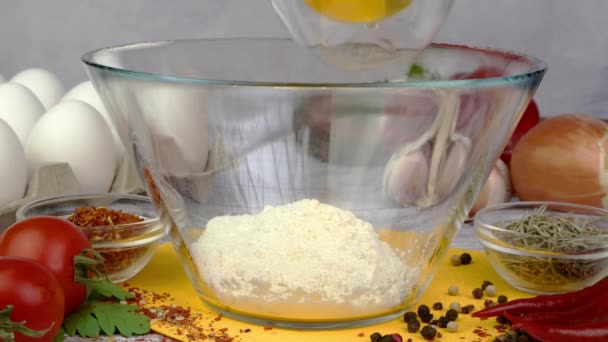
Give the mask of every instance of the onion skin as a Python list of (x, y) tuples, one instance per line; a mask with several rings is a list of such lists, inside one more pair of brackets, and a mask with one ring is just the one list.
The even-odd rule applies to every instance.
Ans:
[(524, 201), (553, 201), (573, 203), (605, 208), (608, 204), (607, 192), (608, 188), (608, 183), (605, 175), (606, 171), (605, 161), (608, 156), (608, 124), (600, 120), (584, 114), (563, 114), (542, 121), (523, 136), (513, 150), (511, 162), (512, 185), (517, 196)]

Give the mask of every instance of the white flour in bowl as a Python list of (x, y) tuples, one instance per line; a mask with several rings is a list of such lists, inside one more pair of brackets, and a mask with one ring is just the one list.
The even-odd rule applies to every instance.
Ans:
[(292, 315), (287, 312), (295, 311), (303, 317), (314, 312), (325, 315), (350, 317), (360, 314), (368, 314), (393, 308), (401, 304), (408, 294), (408, 290), (417, 275), (416, 270), (406, 266), (396, 251), (383, 241), (370, 224), (357, 218), (353, 213), (313, 200), (306, 199), (279, 207), (266, 206), (258, 215), (224, 216), (216, 217), (209, 221), (205, 231), (198, 240), (191, 245), (191, 251), (200, 275), (221, 303), (244, 311), (262, 312), (266, 315)]

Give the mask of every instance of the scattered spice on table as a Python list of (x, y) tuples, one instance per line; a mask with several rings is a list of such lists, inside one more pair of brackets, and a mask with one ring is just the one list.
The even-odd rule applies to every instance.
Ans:
[(171, 300), (170, 294), (166, 293), (159, 293), (142, 289), (129, 287), (128, 282), (122, 285), (128, 288), (128, 291), (134, 294), (134, 298), (127, 301), (127, 303), (140, 306), (141, 312), (147, 315), (151, 320), (152, 325), (159, 325), (190, 341), (196, 341), (203, 340), (217, 342), (232, 342), (243, 341), (238, 334), (249, 333), (252, 329), (240, 329), (237, 334), (232, 335), (227, 327), (217, 327), (222, 321), (222, 314), (215, 314), (205, 317), (200, 313), (194, 312), (188, 307), (184, 307), (173, 304), (168, 305), (164, 304)]

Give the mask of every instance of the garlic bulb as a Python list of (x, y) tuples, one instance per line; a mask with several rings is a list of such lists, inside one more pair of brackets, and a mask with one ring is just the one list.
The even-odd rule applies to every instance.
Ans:
[(474, 216), (476, 212), (483, 208), (493, 204), (497, 204), (507, 202), (512, 198), (512, 191), (510, 179), (510, 173), (508, 167), (502, 160), (498, 159), (485, 184), (481, 192), (478, 196), (469, 214), (470, 217)]

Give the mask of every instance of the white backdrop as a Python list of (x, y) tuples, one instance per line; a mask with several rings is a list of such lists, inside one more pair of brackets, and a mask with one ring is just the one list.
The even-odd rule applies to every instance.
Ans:
[[(27, 67), (42, 67), (55, 72), (68, 88), (87, 78), (78, 58), (85, 52), (96, 48), (123, 43), (164, 39), (229, 36), (280, 37), (288, 35), (270, 5), (270, 0), (184, 0), (180, 1), (136, 0), (119, 1), (115, 0), (0, 0), (0, 74), (7, 78)], [(608, 36), (607, 32), (608, 0), (455, 0), (454, 8), (445, 26), (436, 41), (496, 47), (520, 51), (537, 56), (548, 63), (549, 70), (536, 96), (543, 116), (550, 116), (566, 112), (583, 112), (608, 119)]]

